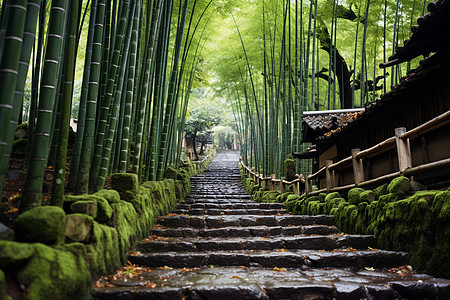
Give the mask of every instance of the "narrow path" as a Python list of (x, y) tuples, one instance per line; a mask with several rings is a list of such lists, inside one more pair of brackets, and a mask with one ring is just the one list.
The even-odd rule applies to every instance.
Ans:
[(375, 236), (349, 235), (341, 234), (334, 225), (333, 216), (314, 216), (290, 215), (281, 203), (254, 203), (244, 191), (240, 179), (237, 152), (223, 152), (218, 154), (203, 175), (192, 178), (191, 193), (172, 214), (159, 218), (159, 223), (150, 233), (150, 237), (137, 245), (137, 251), (128, 256), (130, 263), (145, 267), (140, 275), (127, 280), (121, 279), (114, 281), (115, 287), (96, 289), (97, 299), (282, 299), (450, 299), (450, 280), (437, 279), (421, 274), (410, 274), (407, 269), (386, 270), (404, 265), (409, 261), (406, 253), (372, 249), (375, 244)]

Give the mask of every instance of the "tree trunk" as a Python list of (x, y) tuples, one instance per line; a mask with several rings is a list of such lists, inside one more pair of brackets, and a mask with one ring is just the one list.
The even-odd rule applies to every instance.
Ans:
[[(331, 70), (336, 70), (336, 75), (339, 85), (339, 95), (340, 99), (341, 109), (346, 108), (352, 108), (352, 93), (350, 81), (351, 77), (350, 72), (344, 58), (342, 56), (336, 48), (335, 50), (335, 46), (331, 44), (331, 40), (330, 35), (324, 22), (319, 19), (319, 25), (317, 29), (317, 36), (321, 44), (321, 49), (325, 50), (331, 57)], [(334, 52), (336, 55), (336, 60), (333, 56)]]

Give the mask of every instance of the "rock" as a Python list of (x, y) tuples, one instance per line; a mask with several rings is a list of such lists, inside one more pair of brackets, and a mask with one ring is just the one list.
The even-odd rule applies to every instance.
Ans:
[(25, 286), (24, 299), (91, 299), (91, 284), (92, 284), (90, 271), (85, 259), (76, 253), (65, 250), (57, 249), (38, 243), (33, 245), (34, 253), (23, 268), (15, 270), (15, 280), (21, 285)]
[(24, 212), (18, 216), (15, 222), (15, 233), (18, 241), (30, 242), (32, 243), (37, 242), (41, 242), (45, 244), (55, 244), (64, 240), (65, 224), (65, 214), (62, 208), (54, 206), (40, 206)]
[(27, 139), (28, 137), (28, 133), (26, 129), (22, 128), (18, 128), (15, 133), (15, 139), (19, 140), (22, 139)]
[(388, 193), (387, 188), (388, 188), (388, 184), (386, 183), (374, 189), (375, 194), (379, 197)]
[(413, 181), (410, 182), (412, 190), (412, 191), (416, 191), (427, 190), (426, 186), (422, 184), (419, 182), (413, 180)]
[(93, 194), (95, 196), (97, 196), (105, 198), (110, 204), (113, 203), (117, 203), (120, 201), (120, 197), (119, 193), (115, 190), (111, 190), (103, 189)]
[(88, 243), (89, 241), (91, 231), (94, 220), (92, 217), (84, 214), (71, 214), (66, 216), (65, 236), (71, 240), (71, 241)]
[(20, 170), (12, 170), (8, 172), (6, 176), (6, 180), (14, 180), (23, 178), (24, 176), (23, 172)]
[(128, 201), (135, 197), (138, 191), (139, 186), (139, 182), (137, 174), (125, 173), (116, 173), (111, 175), (111, 188), (119, 192), (121, 199)]
[(5, 225), (1, 223), (0, 224), (0, 240), (13, 240), (14, 238), (14, 231)]
[(374, 191), (368, 190), (363, 192), (360, 195), (360, 202), (366, 202), (370, 203), (376, 200), (377, 198), (377, 196)]
[(97, 214), (95, 218), (95, 220), (99, 222), (100, 223), (104, 223), (108, 222), (111, 218), (113, 211), (107, 200), (105, 198), (92, 195), (91, 198), (97, 202)]
[(410, 181), (407, 177), (401, 176), (392, 180), (389, 185), (387, 189), (389, 193), (395, 193), (393, 194), (403, 195), (408, 193), (411, 189), (411, 185)]
[(80, 213), (88, 215), (94, 217), (92, 218), (96, 218), (97, 214), (97, 202), (94, 200), (88, 200), (84, 201), (78, 201), (73, 203), (70, 207), (70, 209), (72, 213)]
[(0, 243), (0, 269), (15, 268), (19, 266), (27, 260), (34, 254), (34, 247), (30, 244), (14, 242), (15, 241), (8, 241), (2, 240)]
[(13, 143), (12, 149), (12, 153), (18, 155), (24, 155), (26, 154), (28, 139), (18, 139), (20, 140), (15, 140)]
[(178, 171), (174, 168), (170, 166), (164, 171), (163, 179), (171, 179), (175, 180), (179, 179), (178, 176), (179, 176)]
[(348, 202), (353, 205), (357, 205), (361, 202), (360, 199), (360, 194), (364, 192), (364, 189), (360, 188), (354, 188), (350, 190), (349, 189), (348, 196)]
[(284, 161), (286, 173), (285, 181), (292, 181), (296, 179), (295, 175), (296, 175), (295, 165), (295, 161), (292, 159), (287, 159)]

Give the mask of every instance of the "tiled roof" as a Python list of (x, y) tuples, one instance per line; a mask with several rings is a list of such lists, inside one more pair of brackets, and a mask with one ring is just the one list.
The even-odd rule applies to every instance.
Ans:
[(438, 0), (428, 4), (427, 8), (430, 12), (417, 20), (418, 25), (412, 26), (411, 30), (413, 33), (409, 40), (405, 40), (403, 47), (397, 47), (395, 54), (389, 58), (389, 61), (380, 65), (381, 68), (385, 68), (391, 66), (411, 60), (416, 57), (422, 55), (427, 56), (433, 52), (438, 52), (445, 49), (450, 43), (450, 0)]
[(437, 51), (436, 53), (422, 60), (418, 68), (409, 71), (407, 76), (401, 78), (398, 84), (392, 86), (390, 91), (382, 95), (380, 98), (366, 106), (365, 111), (360, 113), (357, 119), (342, 125), (337, 131), (330, 131), (317, 138), (318, 143), (326, 140), (331, 139), (339, 135), (341, 131), (345, 131), (351, 123), (355, 124), (365, 119), (366, 116), (373, 113), (378, 113), (383, 106), (388, 105), (411, 87), (420, 83), (437, 70), (446, 70), (450, 68), (450, 0), (439, 0), (428, 4), (429, 13), (418, 20), (418, 26), (413, 26), (412, 31), (414, 32), (410, 40), (405, 41), (405, 46), (397, 49), (396, 53), (391, 57), (389, 62), (380, 65), (380, 67), (387, 67), (408, 61), (420, 55), (427, 55), (431, 52)]
[[(353, 109), (334, 110), (320, 111), (308, 111), (303, 113), (304, 133), (303, 141), (309, 141), (325, 134), (328, 132), (336, 131), (340, 128), (356, 120), (357, 116), (363, 112), (365, 108), (357, 108)], [(307, 128), (304, 128), (306, 124)]]

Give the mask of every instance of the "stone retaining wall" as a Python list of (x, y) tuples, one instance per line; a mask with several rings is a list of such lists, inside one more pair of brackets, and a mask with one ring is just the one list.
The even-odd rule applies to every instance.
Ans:
[(423, 190), (421, 186), (405, 177), (398, 177), (389, 184), (385, 184), (373, 190), (364, 190), (360, 188), (354, 188), (344, 195), (336, 192), (309, 197), (294, 195), (290, 192), (282, 194), (272, 191), (262, 191), (251, 179), (243, 175), (243, 181), (246, 191), (252, 195), (252, 199), (258, 202), (283, 202), (291, 213), (309, 215), (334, 215), (336, 224), (340, 230), (346, 233), (365, 234), (372, 234), (376, 236), (378, 247), (385, 249), (410, 252), (410, 264), (418, 271), (427, 273), (440, 277), (450, 278), (450, 190)]
[(37, 207), (21, 214), (15, 221), (15, 241), (0, 240), (0, 300), (7, 299), (91, 299), (92, 279), (99, 275), (110, 274), (126, 262), (126, 253), (134, 247), (135, 242), (145, 237), (154, 224), (155, 216), (167, 214), (176, 207), (177, 201), (183, 199), (190, 192), (190, 177), (203, 171), (215, 155), (214, 150), (209, 157), (200, 164), (187, 165), (177, 170), (170, 167), (166, 170), (163, 181), (147, 181), (140, 186), (137, 175), (126, 173), (113, 174), (111, 182), (112, 190), (102, 190), (92, 195), (66, 196), (63, 208), (48, 206)]

